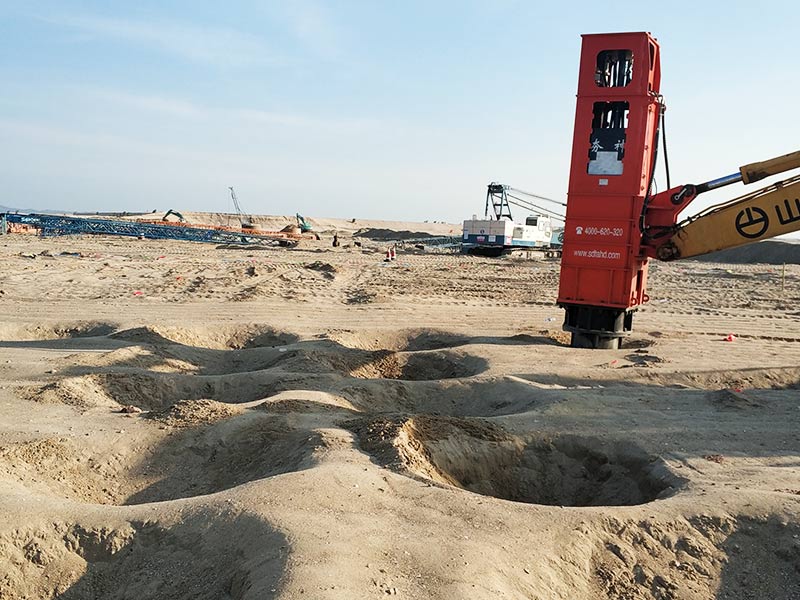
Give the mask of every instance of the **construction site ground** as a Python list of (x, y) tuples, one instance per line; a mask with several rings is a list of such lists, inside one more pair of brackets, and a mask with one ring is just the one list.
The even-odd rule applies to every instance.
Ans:
[(634, 318), (634, 332), (619, 351), (570, 349), (556, 305), (559, 259), (491, 258), (400, 250), (396, 262), (384, 262), (385, 243), (342, 239), (343, 247), (331, 248), (329, 236), (293, 249), (216, 248), (212, 245), (96, 237), (44, 239), (13, 234), (0, 239), (0, 374), (0, 598), (340, 599), (396, 597), (424, 599), (800, 599), (800, 267), (684, 261), (650, 266), (650, 302)]

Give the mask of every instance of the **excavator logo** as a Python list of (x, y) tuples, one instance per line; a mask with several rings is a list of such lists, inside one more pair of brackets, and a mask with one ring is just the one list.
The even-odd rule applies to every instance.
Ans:
[(735, 223), (736, 231), (743, 237), (750, 239), (758, 238), (766, 232), (769, 226), (769, 219), (765, 211), (757, 207), (748, 207), (738, 212)]

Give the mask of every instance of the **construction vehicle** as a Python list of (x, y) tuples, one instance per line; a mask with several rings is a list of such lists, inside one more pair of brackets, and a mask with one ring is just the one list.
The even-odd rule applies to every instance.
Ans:
[(562, 256), (564, 236), (564, 227), (559, 227), (561, 228), (554, 229), (552, 233), (549, 247), (545, 251), (545, 257), (558, 257)]
[[(535, 249), (556, 252), (552, 245), (554, 226), (553, 219), (563, 219), (563, 216), (534, 204), (528, 200), (516, 196), (511, 192), (565, 205), (554, 200), (519, 190), (503, 184), (492, 182), (487, 187), (484, 219), (478, 219), (474, 214), (472, 219), (463, 221), (462, 242), (462, 252), (487, 256), (498, 256), (516, 249)], [(524, 224), (514, 222), (511, 210), (511, 204), (535, 212), (527, 218)]]
[[(665, 102), (660, 92), (660, 47), (648, 32), (583, 35), (558, 304), (565, 309), (564, 330), (571, 332), (571, 346), (614, 349), (632, 329), (633, 312), (647, 300), (647, 270), (650, 257), (666, 261), (693, 257), (800, 230), (800, 176), (791, 177), (678, 221), (678, 215), (702, 193), (740, 182), (747, 184), (800, 167), (800, 152), (741, 167), (736, 173), (698, 184), (671, 186), (664, 131)], [(654, 194), (657, 150), (660, 138), (666, 170), (667, 190)]]
[(241, 227), (244, 230), (252, 230), (258, 228), (253, 222), (252, 217), (244, 214), (239, 203), (238, 198), (233, 187), (229, 186), (230, 195)]
[(172, 209), (170, 209), (162, 216), (161, 221), (168, 222), (171, 215), (176, 217), (181, 224), (187, 222), (183, 215), (179, 212)]
[(301, 233), (308, 233), (313, 231), (313, 227), (303, 216), (298, 213), (296, 213), (297, 224), (300, 229)]

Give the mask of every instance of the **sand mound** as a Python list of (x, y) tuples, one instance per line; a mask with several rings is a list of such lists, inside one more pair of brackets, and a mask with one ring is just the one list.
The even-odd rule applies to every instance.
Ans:
[(101, 407), (117, 408), (130, 405), (146, 411), (160, 411), (184, 400), (208, 400), (236, 404), (258, 400), (279, 391), (281, 386), (276, 376), (245, 373), (219, 376), (205, 376), (177, 373), (163, 373), (152, 371), (123, 371), (119, 372), (104, 372), (64, 378), (41, 386), (32, 386), (22, 389), (21, 396), (40, 403), (53, 404), (60, 403), (83, 409)]
[(260, 385), (261, 381), (250, 374), (234, 374), (222, 376), (202, 376), (147, 372), (130, 373), (124, 372), (115, 372), (85, 376), (98, 385), (107, 397), (111, 398), (120, 405), (133, 405), (144, 410), (161, 410), (183, 400), (210, 400), (235, 404), (247, 402), (263, 398), (271, 389), (271, 385)]
[[(210, 494), (242, 485), (251, 481), (308, 468), (314, 465), (314, 452), (325, 445), (320, 435), (312, 431), (294, 429), (281, 417), (255, 412), (198, 429), (185, 429), (183, 435), (171, 436), (128, 472), (123, 475), (129, 482), (136, 482), (136, 489), (130, 491), (124, 504), (137, 504)], [(223, 413), (217, 409), (212, 419), (224, 419)], [(188, 409), (184, 414), (195, 412)]]
[(211, 514), (196, 510), (184, 516), (180, 523), (165, 523), (146, 520), (107, 524), (53, 522), (37, 528), (23, 528), (0, 538), (1, 558), (0, 596), (6, 598), (59, 598), (63, 600), (143, 598), (189, 598), (215, 600), (219, 598), (272, 597), (272, 591), (279, 587), (285, 561), (286, 540), (263, 521), (253, 516), (220, 513), (216, 510)]
[(70, 323), (40, 324), (12, 324), (8, 323), (0, 324), (0, 339), (7, 341), (17, 341), (50, 340), (105, 336), (110, 334), (116, 329), (117, 325), (105, 322), (85, 321)]
[(68, 377), (59, 379), (41, 386), (35, 385), (22, 388), (19, 393), (20, 397), (36, 402), (47, 404), (65, 404), (83, 410), (99, 407), (119, 408), (120, 404), (112, 397), (105, 393), (98, 377), (91, 375)]
[(311, 270), (318, 272), (324, 277), (328, 279), (334, 279), (338, 271), (336, 267), (328, 263), (320, 261), (315, 261), (305, 265), (305, 268)]
[(456, 347), (467, 343), (470, 338), (446, 332), (428, 329), (401, 329), (399, 330), (335, 330), (328, 333), (328, 338), (348, 348), (371, 350), (413, 351), (432, 350)]
[(272, 413), (292, 413), (299, 414), (325, 412), (341, 413), (356, 413), (360, 410), (344, 397), (321, 391), (296, 390), (281, 392), (272, 396), (258, 405), (259, 409)]
[(617, 444), (607, 449), (596, 440), (565, 437), (552, 439), (522, 438), (508, 434), (498, 427), (489, 423), (441, 417), (418, 416), (411, 419), (377, 420), (357, 428), (363, 448), (375, 454), (379, 460), (394, 459), (394, 463), (410, 473), (481, 494), (520, 502), (565, 506), (611, 506), (643, 504), (659, 497), (677, 481), (662, 465), (631, 444)]
[(244, 409), (240, 407), (211, 400), (184, 400), (175, 403), (165, 410), (149, 414), (150, 418), (173, 427), (191, 427), (223, 420), (242, 413)]
[[(97, 473), (93, 468), (92, 462), (87, 460), (87, 455), (75, 439), (66, 437), (50, 437), (8, 444), (0, 447), (0, 472), (4, 477), (18, 481), (41, 493), (53, 493), (64, 498), (83, 493), (85, 497), (98, 498), (103, 497), (105, 485), (101, 480), (103, 473)], [(86, 477), (87, 471), (90, 476)]]
[(438, 351), (413, 354), (387, 352), (380, 353), (377, 358), (350, 371), (350, 375), (354, 377), (372, 379), (393, 379), (415, 381), (426, 381), (467, 377), (473, 376), (485, 370), (487, 364), (481, 359), (464, 354)]
[(376, 228), (362, 228), (352, 234), (352, 237), (361, 237), (376, 241), (398, 241), (411, 239), (435, 237), (433, 234), (419, 231), (399, 230)]
[(75, 359), (75, 364), (91, 368), (126, 369), (136, 369), (167, 373), (195, 373), (199, 375), (221, 375), (259, 371), (271, 368), (292, 354), (283, 348), (259, 347), (237, 350), (219, 350), (174, 344), (167, 343), (135, 345), (109, 352), (102, 356), (88, 356), (83, 359)]
[(674, 374), (654, 374), (652, 380), (661, 382), (665, 385), (680, 385), (706, 390), (754, 388), (793, 389), (800, 386), (800, 367), (790, 366), (791, 367), (761, 368), (755, 368), (731, 370), (727, 369), (695, 371), (686, 371)]
[(692, 259), (707, 262), (742, 264), (752, 264), (756, 263), (776, 265), (787, 264), (800, 264), (800, 244), (775, 240), (767, 240), (761, 242), (729, 249), (705, 255)]
[(442, 414), (463, 417), (486, 417), (523, 413), (558, 399), (557, 391), (534, 387), (527, 381), (504, 377), (480, 376), (476, 378), (425, 380), (362, 379), (358, 381), (346, 382), (338, 388), (340, 393), (350, 401), (359, 411), (367, 412), (393, 413), (397, 411)]
[[(375, 396), (392, 397), (385, 387), (371, 387), (351, 393), (349, 380), (436, 382), (472, 377), (488, 369), (487, 360), (458, 350), (443, 350), (404, 352), (347, 349), (324, 342), (309, 341), (283, 352), (284, 348), (256, 348), (244, 350), (216, 350), (163, 343), (122, 348), (101, 355), (79, 356), (62, 372), (83, 374), (63, 376), (44, 385), (24, 388), (23, 397), (42, 403), (61, 403), (80, 408), (133, 406), (145, 411), (163, 411), (180, 402), (201, 400), (237, 404), (263, 399), (285, 390), (324, 391), (336, 387), (344, 398), (355, 406), (367, 404), (374, 408), (380, 405)], [(399, 397), (399, 404), (385, 404), (387, 411), (408, 405)], [(408, 395), (406, 391), (398, 388), (397, 392)], [(418, 390), (422, 396), (427, 390)]]
[(796, 568), (800, 551), (796, 542), (799, 528), (778, 515), (766, 515), (762, 517), (699, 515), (685, 519), (656, 523), (649, 520), (633, 521), (611, 518), (597, 530), (579, 529), (578, 533), (597, 547), (592, 556), (592, 571), (597, 585), (593, 597), (646, 599), (712, 598), (744, 600), (748, 598), (770, 598), (790, 600), (800, 595), (800, 580)]
[(112, 452), (96, 450), (87, 439), (66, 437), (46, 438), (0, 446), (0, 475), (45, 495), (85, 502), (108, 504), (136, 504), (211, 494), (252, 481), (307, 468), (314, 464), (313, 454), (325, 444), (317, 433), (288, 426), (285, 417), (255, 412), (244, 415), (232, 408), (201, 402), (196, 407), (187, 402), (156, 417), (158, 421), (178, 428), (164, 433), (162, 439), (153, 444), (134, 448), (120, 446)]
[(79, 371), (84, 367), (88, 369), (107, 368), (119, 368), (148, 370), (156, 372), (171, 373), (190, 373), (200, 371), (200, 366), (195, 361), (187, 360), (180, 358), (168, 350), (162, 347), (144, 344), (125, 347), (110, 351), (98, 356), (92, 353), (72, 358), (73, 364), (71, 371)]
[(271, 327), (262, 325), (238, 325), (240, 326), (202, 327), (194, 328), (159, 326), (140, 327), (114, 333), (110, 337), (137, 343), (156, 344), (179, 344), (201, 348), (218, 349), (238, 349), (279, 346), (295, 343), (300, 339), (297, 335), (284, 331), (279, 331)]
[(392, 379), (418, 381), (470, 377), (487, 369), (487, 361), (463, 352), (451, 351), (436, 351), (416, 353), (403, 353), (384, 350), (369, 351), (361, 350), (338, 351), (325, 348), (317, 348), (292, 352), (281, 366), (284, 371), (299, 373), (337, 372), (349, 377), (365, 379)]

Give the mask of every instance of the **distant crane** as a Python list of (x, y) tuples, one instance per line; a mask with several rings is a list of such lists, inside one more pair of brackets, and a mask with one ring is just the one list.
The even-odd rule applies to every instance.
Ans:
[(252, 217), (244, 214), (238, 201), (237, 196), (233, 187), (229, 186), (230, 193), (232, 201), (242, 229), (254, 229), (256, 228), (252, 221)]

